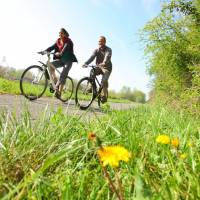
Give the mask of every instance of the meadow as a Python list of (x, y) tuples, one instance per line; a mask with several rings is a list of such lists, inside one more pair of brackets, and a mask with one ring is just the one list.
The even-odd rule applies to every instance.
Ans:
[(15, 118), (15, 114), (7, 116), (6, 112), (1, 111), (0, 122), (0, 195), (1, 199), (69, 199), (93, 200), (118, 199), (115, 193), (113, 193), (108, 182), (105, 178), (97, 154), (98, 147), (88, 138), (88, 134), (94, 133), (99, 137), (102, 142), (102, 146), (116, 145), (120, 145), (128, 150), (131, 154), (131, 159), (127, 162), (120, 161), (119, 167), (106, 166), (106, 170), (110, 174), (111, 180), (115, 183), (115, 176), (117, 172), (120, 177), (124, 199), (200, 199), (200, 175), (199, 171), (200, 165), (200, 126), (199, 119), (188, 115), (182, 112), (176, 113), (172, 110), (168, 110), (162, 107), (155, 107), (144, 105), (125, 111), (111, 111), (107, 110), (103, 117), (94, 117), (93, 120), (88, 120), (84, 117), (66, 116), (60, 107), (56, 113), (44, 114), (35, 121), (31, 121), (30, 114), (28, 111), (23, 114), (20, 120)]
[[(0, 77), (0, 94), (5, 94), (20, 95), (21, 93), (19, 85), (19, 80), (10, 80), (3, 78)], [(121, 98), (115, 94), (114, 95), (112, 91), (109, 94), (109, 101), (113, 102), (130, 103), (132, 102), (130, 100)], [(53, 97), (53, 94), (49, 92), (49, 88), (48, 86), (43, 96), (48, 97)], [(28, 86), (28, 90), (30, 90), (32, 89), (31, 86), (26, 85)], [(73, 94), (71, 98), (74, 99), (74, 96)], [(74, 93), (75, 95), (75, 87), (74, 89)], [(34, 89), (33, 90), (34, 92)]]

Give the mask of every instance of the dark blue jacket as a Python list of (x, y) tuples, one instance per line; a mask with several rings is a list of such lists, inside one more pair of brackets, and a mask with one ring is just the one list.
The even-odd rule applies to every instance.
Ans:
[[(61, 53), (61, 56), (59, 57), (54, 56), (54, 59), (60, 59), (64, 64), (70, 61), (73, 62), (78, 62), (76, 56), (74, 55), (73, 46), (73, 42), (69, 39), (67, 43), (64, 46)], [(56, 44), (54, 44), (48, 48), (47, 47), (46, 51), (50, 52), (54, 50), (54, 53), (59, 52), (59, 49), (56, 42), (54, 43)]]

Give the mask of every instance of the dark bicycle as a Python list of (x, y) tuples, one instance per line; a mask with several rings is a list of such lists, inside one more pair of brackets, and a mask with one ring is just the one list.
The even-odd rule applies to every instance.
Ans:
[[(75, 99), (76, 104), (81, 110), (85, 110), (90, 107), (90, 106), (97, 97), (98, 105), (100, 108), (100, 104), (103, 103), (101, 96), (102, 87), (99, 81), (96, 76), (94, 78), (90, 77), (85, 77), (81, 79), (78, 83), (76, 88)], [(91, 67), (93, 71), (95, 68), (95, 66), (89, 65), (87, 65), (87, 67)]]
[[(46, 64), (40, 61), (39, 60), (40, 65), (33, 65), (29, 67), (23, 72), (21, 77), (20, 80), (20, 86), (21, 94), (25, 96), (26, 98), (30, 100), (34, 100), (41, 97), (44, 93), (45, 92), (48, 85), (48, 80), (49, 82), (50, 92), (53, 93), (56, 91), (57, 87), (53, 80), (52, 76), (50, 72), (50, 55), (54, 53), (45, 52), (48, 58), (48, 59)], [(74, 87), (74, 84), (72, 78), (68, 76), (66, 80), (66, 83), (64, 87), (61, 95), (59, 99), (64, 102), (68, 101), (72, 96)], [(54, 66), (54, 68), (60, 76), (60, 71), (56, 68)], [(39, 54), (44, 55), (42, 52), (38, 52)], [(59, 81), (59, 76), (58, 79)]]

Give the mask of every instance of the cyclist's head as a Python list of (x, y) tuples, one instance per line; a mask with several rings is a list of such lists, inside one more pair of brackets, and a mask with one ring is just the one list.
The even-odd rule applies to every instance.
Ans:
[(101, 47), (105, 46), (106, 42), (106, 38), (104, 36), (100, 36), (99, 39), (98, 43), (100, 47)]
[(69, 33), (63, 28), (61, 28), (59, 34), (59, 35), (61, 38), (64, 37), (69, 37)]

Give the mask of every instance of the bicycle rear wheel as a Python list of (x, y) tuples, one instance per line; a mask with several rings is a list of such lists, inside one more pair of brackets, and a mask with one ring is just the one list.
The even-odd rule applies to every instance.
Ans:
[(59, 99), (64, 102), (68, 101), (72, 96), (74, 88), (74, 84), (72, 78), (68, 76), (66, 80), (66, 82), (63, 89), (62, 93)]
[(84, 110), (88, 108), (91, 104), (93, 101), (95, 97), (94, 93), (95, 91), (95, 89), (90, 78), (88, 77), (84, 77), (86, 78), (82, 78), (78, 83), (76, 89), (75, 100), (77, 107), (78, 105), (80, 109)]
[(42, 67), (35, 65), (28, 67), (23, 73), (20, 79), (20, 86), (21, 94), (25, 96), (26, 98), (30, 100), (34, 100), (42, 96), (45, 91), (47, 87), (48, 81), (46, 76), (45, 71)]

